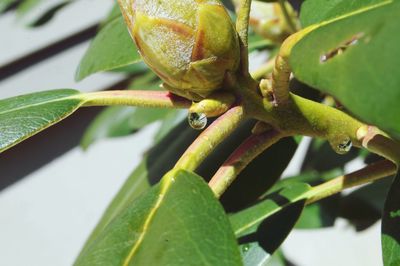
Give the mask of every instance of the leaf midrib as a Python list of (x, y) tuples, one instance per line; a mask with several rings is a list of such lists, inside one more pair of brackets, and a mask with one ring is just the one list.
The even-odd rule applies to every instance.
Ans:
[(17, 112), (17, 111), (30, 108), (48, 104), (59, 102), (67, 100), (78, 100), (82, 101), (79, 103), (81, 104), (85, 101), (77, 96), (80, 94), (76, 95), (75, 93), (75, 95), (67, 96), (63, 98), (61, 98), (50, 100), (45, 102), (41, 102), (33, 104), (21, 106), (16, 108), (9, 109), (2, 112), (0, 110), (0, 115), (2, 115), (13, 112)]
[(166, 180), (160, 184), (161, 187), (158, 193), (157, 200), (152, 208), (149, 213), (141, 228), (140, 232), (141, 232), (139, 237), (135, 244), (132, 247), (130, 251), (124, 261), (123, 266), (128, 266), (133, 258), (136, 252), (142, 243), (147, 232), (151, 222), (152, 222), (153, 218), (163, 202), (164, 197), (165, 195), (168, 191), (172, 184), (170, 175), (175, 173), (171, 172), (165, 176)]

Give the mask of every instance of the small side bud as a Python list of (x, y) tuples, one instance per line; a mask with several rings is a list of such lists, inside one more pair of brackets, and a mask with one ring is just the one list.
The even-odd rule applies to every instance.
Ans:
[(218, 116), (224, 113), (234, 104), (235, 100), (235, 99), (234, 95), (226, 92), (215, 92), (205, 99), (200, 101), (200, 102), (195, 103), (190, 107), (189, 112), (194, 113), (203, 113), (208, 117), (213, 117)]

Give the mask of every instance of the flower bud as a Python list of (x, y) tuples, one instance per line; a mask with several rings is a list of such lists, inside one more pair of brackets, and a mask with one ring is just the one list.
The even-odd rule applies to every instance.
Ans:
[(120, 5), (130, 32), (145, 62), (165, 83), (165, 87), (173, 92), (186, 97), (191, 94), (198, 95), (204, 97), (221, 87), (227, 71), (233, 72), (237, 70), (239, 63), (239, 43), (236, 31), (226, 10), (219, 0), (119, 0)]

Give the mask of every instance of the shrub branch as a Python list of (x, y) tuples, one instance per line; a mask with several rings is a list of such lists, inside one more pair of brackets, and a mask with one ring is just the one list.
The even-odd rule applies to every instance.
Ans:
[(279, 140), (284, 136), (282, 133), (275, 130), (269, 130), (260, 134), (254, 134), (244, 141), (230, 156), (217, 171), (210, 181), (209, 185), (218, 199), (225, 191), (243, 169), (254, 159), (265, 150), (271, 146)]

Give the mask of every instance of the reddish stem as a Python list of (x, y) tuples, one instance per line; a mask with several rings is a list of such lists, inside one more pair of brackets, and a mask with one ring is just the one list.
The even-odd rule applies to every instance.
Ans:
[(105, 91), (89, 93), (83, 95), (85, 102), (84, 106), (96, 106), (119, 105), (126, 105), (142, 107), (176, 108), (189, 108), (192, 103), (191, 101), (179, 96), (173, 94), (167, 91), (122, 90), (115, 90), (111, 91)]
[(230, 156), (219, 169), (212, 178), (209, 183), (209, 185), (212, 189), (217, 197), (220, 197), (229, 186), (243, 169), (255, 158), (265, 150), (275, 143), (284, 136), (282, 133), (275, 130), (270, 130), (261, 134), (255, 134), (246, 139)]

